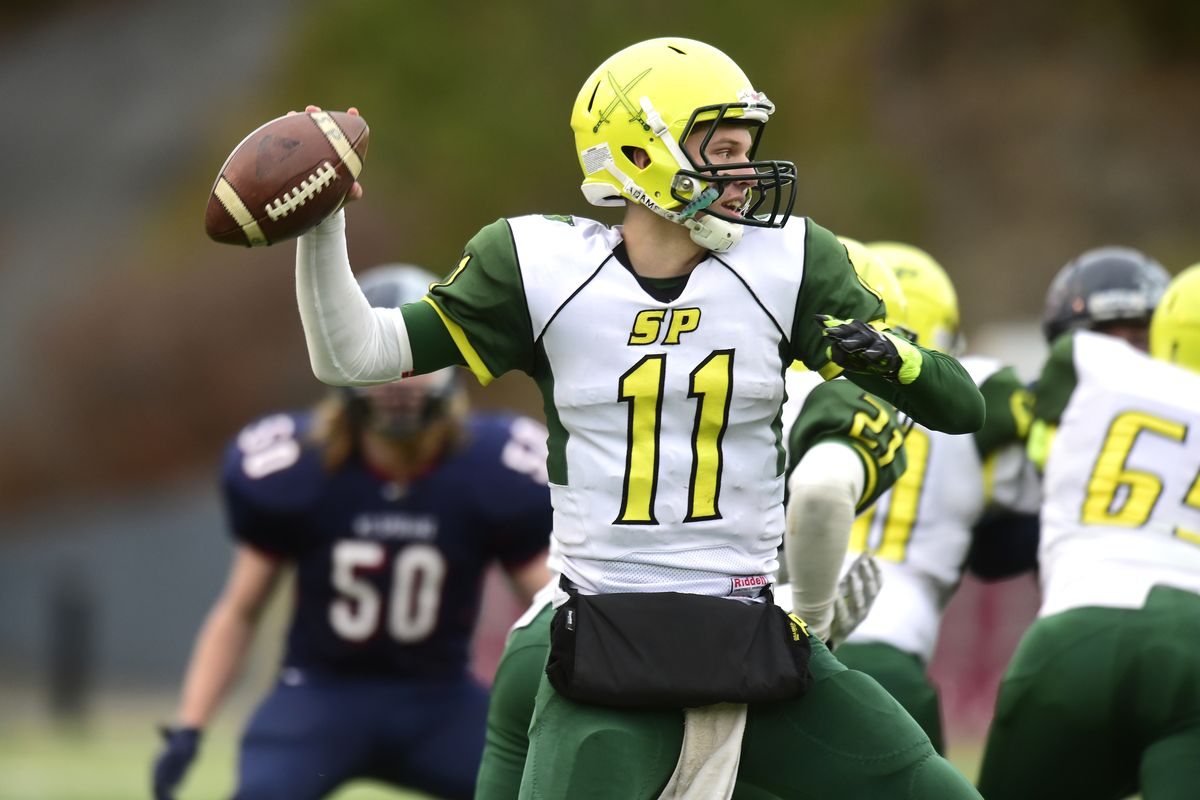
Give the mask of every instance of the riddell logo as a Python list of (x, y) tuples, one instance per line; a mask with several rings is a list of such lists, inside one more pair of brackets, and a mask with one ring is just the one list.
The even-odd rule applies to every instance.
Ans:
[(769, 584), (766, 576), (758, 575), (760, 576), (735, 577), (731, 579), (731, 593), (737, 593), (765, 587)]

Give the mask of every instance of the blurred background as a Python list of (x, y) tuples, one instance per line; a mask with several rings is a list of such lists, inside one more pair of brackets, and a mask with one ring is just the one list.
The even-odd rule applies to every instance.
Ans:
[[(1200, 102), (1200, 4), (1179, 0), (829, 2), (519, 3), (257, 0), (49, 0), (35, 4), (0, 3), (0, 100), (19, 117), (0, 128), (6, 190), (0, 194), (0, 648), (0, 799), (146, 797), (155, 723), (170, 720), (192, 639), (221, 585), (231, 552), (215, 490), (217, 457), (228, 438), (254, 416), (315, 401), (323, 391), (309, 370), (292, 284), (293, 244), (252, 251), (210, 243), (200, 223), (208, 191), (225, 156), (248, 131), (292, 108), (358, 106), (372, 127), (363, 201), (349, 212), (351, 256), (358, 269), (398, 259), (447, 273), (470, 235), (496, 217), (536, 212), (608, 216), (584, 203), (567, 120), (574, 95), (592, 68), (613, 51), (650, 36), (685, 34), (727, 51), (778, 105), (761, 154), (796, 161), (800, 177), (796, 211), (855, 239), (902, 239), (930, 250), (956, 281), (970, 350), (1003, 358), (1031, 380), (1045, 352), (1036, 324), (1052, 273), (1081, 251), (1104, 243), (1140, 247), (1175, 273), (1200, 259)], [(942, 687), (951, 755), (970, 775), (1003, 665), (1037, 605), (1036, 583), (1028, 578), (985, 586), (967, 581), (951, 609), (933, 672)], [(270, 682), (279, 636), (268, 633), (180, 797), (221, 797), (231, 787), (233, 743), (247, 710)], [(497, 590), (482, 625), (477, 670), (489, 677), (515, 607)], [(542, 413), (530, 380), (510, 375), (474, 397), (478, 406)], [(362, 786), (338, 797), (395, 796)], [(265, 623), (281, 631), (285, 607)]]

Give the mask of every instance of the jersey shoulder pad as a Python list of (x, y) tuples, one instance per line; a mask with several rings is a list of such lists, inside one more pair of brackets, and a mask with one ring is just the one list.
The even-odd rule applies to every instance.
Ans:
[(532, 333), (535, 339), (541, 335), (559, 308), (587, 281), (591, 278), (622, 241), (618, 230), (586, 218), (532, 215), (509, 219), (520, 279), (528, 306)]
[(312, 420), (308, 413), (285, 412), (265, 416), (245, 426), (226, 448), (222, 466), (222, 481), (226, 491), (237, 496), (243, 502), (265, 509), (285, 510), (302, 507), (323, 484), (325, 475), (319, 448), (307, 441)]

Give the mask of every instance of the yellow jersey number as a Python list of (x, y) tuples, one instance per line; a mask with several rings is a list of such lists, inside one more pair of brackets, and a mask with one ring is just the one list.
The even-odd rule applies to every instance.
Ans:
[[(1127, 468), (1128, 458), (1140, 435), (1144, 433), (1182, 443), (1188, 430), (1185, 424), (1137, 411), (1128, 411), (1118, 415), (1111, 424), (1088, 482), (1081, 517), (1084, 524), (1137, 528), (1147, 523), (1163, 491), (1163, 480), (1158, 474)], [(1185, 505), (1200, 509), (1200, 474), (1197, 474), (1184, 498)], [(1200, 545), (1200, 534), (1176, 526), (1174, 536)]]
[[(642, 358), (619, 378), (618, 400), (629, 404), (627, 453), (620, 513), (613, 524), (657, 524), (654, 507), (658, 480), (661, 423), (665, 376), (666, 354), (654, 354)], [(721, 443), (728, 421), (733, 375), (734, 350), (720, 350), (711, 352), (690, 374), (688, 397), (696, 399), (698, 406), (691, 442), (693, 458), (689, 489), (688, 513), (683, 522), (720, 519), (719, 496), (722, 461)]]
[[(916, 523), (919, 503), (928, 466), (930, 438), (926, 431), (913, 426), (904, 439), (907, 458), (907, 468), (895, 482), (890, 490), (886, 514), (884, 518), (882, 535), (879, 545), (872, 553), (879, 558), (899, 563), (906, 559), (908, 546)], [(849, 547), (850, 552), (865, 552), (868, 548), (868, 537), (878, 507), (876, 503), (858, 516), (853, 523)]]

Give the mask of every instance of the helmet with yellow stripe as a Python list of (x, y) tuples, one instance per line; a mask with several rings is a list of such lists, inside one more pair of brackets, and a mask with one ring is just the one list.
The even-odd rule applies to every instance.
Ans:
[(916, 334), (918, 345), (946, 353), (958, 353), (962, 346), (957, 295), (953, 285), (944, 269), (926, 251), (911, 245), (891, 241), (870, 243), (867, 247), (890, 266), (907, 299), (908, 306), (907, 313), (908, 329)]
[(1187, 268), (1173, 279), (1160, 299), (1151, 319), (1149, 334), (1150, 351), (1151, 357), (1175, 364), (1195, 372), (1200, 372), (1200, 262)]

